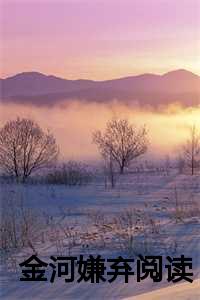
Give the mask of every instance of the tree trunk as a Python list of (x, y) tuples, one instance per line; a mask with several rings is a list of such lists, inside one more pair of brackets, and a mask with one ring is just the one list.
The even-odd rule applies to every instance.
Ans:
[(124, 172), (124, 165), (121, 165), (120, 168), (120, 174), (123, 174)]
[(22, 183), (25, 183), (26, 181), (28, 176), (26, 175), (25, 174), (22, 178)]
[(195, 166), (194, 161), (194, 157), (192, 157), (192, 165), (191, 163), (192, 167), (191, 165), (192, 173), (192, 177), (194, 174), (194, 164)]

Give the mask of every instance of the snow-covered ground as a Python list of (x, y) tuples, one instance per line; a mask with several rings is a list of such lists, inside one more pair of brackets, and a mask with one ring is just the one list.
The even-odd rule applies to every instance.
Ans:
[(158, 291), (146, 293), (136, 297), (132, 297), (124, 299), (125, 300), (161, 300), (159, 299), (165, 300), (169, 300), (167, 299), (174, 300), (195, 300), (200, 299), (200, 280), (197, 280), (192, 283), (192, 285), (188, 283), (184, 284), (177, 285), (173, 287), (169, 287), (158, 290)]
[[(27, 258), (35, 251), (40, 259), (48, 262), (51, 255), (77, 255), (100, 254), (106, 258), (119, 256), (136, 258), (137, 254), (158, 255), (177, 257), (182, 254), (193, 259), (193, 280), (200, 279), (200, 216), (199, 212), (200, 194), (200, 178), (196, 176), (177, 175), (174, 173), (169, 176), (148, 174), (132, 174), (121, 176), (115, 189), (105, 189), (103, 182), (96, 182), (80, 187), (71, 187), (47, 185), (1, 185), (2, 217), (10, 210), (5, 209), (5, 202), (12, 200), (10, 204), (17, 203), (16, 211), (21, 205), (34, 215), (30, 238), (33, 248), (27, 245), (23, 248), (11, 252), (7, 255), (2, 252), (1, 276), (1, 299), (72, 299), (123, 299), (127, 298), (134, 299), (198, 299), (198, 283), (176, 285), (167, 281), (167, 274), (164, 272), (162, 282), (155, 283), (149, 278), (137, 283), (134, 277), (128, 284), (124, 283), (122, 278), (111, 284), (107, 282), (98, 284), (84, 283), (65, 283), (64, 278), (57, 278), (53, 284), (49, 282), (19, 282), (21, 274), (18, 264)], [(134, 238), (130, 249), (127, 245), (131, 234)], [(131, 232), (127, 236), (127, 229)], [(134, 224), (130, 227), (132, 220)]]

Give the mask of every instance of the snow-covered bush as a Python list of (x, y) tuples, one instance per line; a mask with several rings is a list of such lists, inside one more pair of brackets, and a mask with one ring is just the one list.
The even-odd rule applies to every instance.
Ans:
[(79, 162), (73, 161), (69, 161), (68, 163), (64, 164), (60, 167), (54, 168), (51, 172), (47, 174), (45, 181), (49, 184), (64, 184), (70, 186), (75, 186), (88, 184), (92, 179), (92, 174), (91, 172), (85, 164)]

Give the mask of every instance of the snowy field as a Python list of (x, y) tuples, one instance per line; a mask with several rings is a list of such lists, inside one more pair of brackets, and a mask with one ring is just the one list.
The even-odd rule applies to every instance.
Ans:
[(181, 284), (177, 286), (164, 288), (153, 292), (146, 293), (136, 297), (131, 297), (124, 300), (150, 300), (148, 299), (155, 300), (161, 300), (159, 299), (165, 300), (169, 300), (167, 299), (174, 300), (189, 300), (187, 299), (193, 300), (200, 299), (200, 290), (199, 285), (200, 287), (200, 281), (196, 280), (192, 285), (188, 283), (184, 284)]
[[(100, 299), (193, 299), (199, 299), (198, 291), (200, 274), (200, 181), (198, 176), (177, 175), (174, 171), (172, 175), (144, 174), (130, 174), (121, 176), (118, 180), (115, 189), (105, 188), (103, 181), (96, 181), (86, 186), (74, 187), (67, 187), (63, 185), (14, 185), (2, 184), (1, 189), (1, 222), (9, 222), (11, 215), (16, 221), (16, 227), (20, 230), (20, 217), (29, 219), (28, 228), (23, 245), (16, 250), (2, 250), (1, 269), (1, 299), (73, 299)], [(182, 254), (193, 259), (193, 284), (186, 284), (187, 292), (181, 294), (180, 290), (184, 280), (179, 285), (167, 281), (167, 275), (164, 271), (162, 282), (155, 283), (149, 278), (137, 283), (135, 276), (131, 277), (129, 283), (124, 283), (123, 277), (110, 284), (109, 282), (94, 284), (87, 282), (75, 283), (66, 283), (64, 278), (56, 278), (54, 283), (46, 282), (23, 282), (18, 280), (22, 274), (18, 264), (35, 253), (41, 259), (48, 262), (51, 255), (58, 256), (96, 255), (100, 254), (105, 258), (121, 256), (136, 259), (138, 254), (147, 255), (157, 255), (178, 257)], [(17, 230), (16, 239), (20, 239), (20, 234)]]

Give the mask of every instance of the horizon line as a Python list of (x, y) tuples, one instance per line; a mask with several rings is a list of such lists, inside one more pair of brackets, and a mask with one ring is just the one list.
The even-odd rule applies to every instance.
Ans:
[(81, 80), (85, 80), (99, 82), (114, 80), (140, 76), (147, 75), (163, 76), (169, 73), (173, 72), (184, 71), (200, 77), (200, 74), (198, 74), (194, 72), (184, 68), (180, 68), (178, 69), (173, 69), (169, 71), (161, 73), (157, 73), (149, 72), (139, 73), (131, 75), (126, 75), (118, 77), (115, 77), (110, 79), (106, 79), (98, 80), (87, 78), (81, 78), (71, 79), (56, 75), (34, 70), (30, 71), (23, 71), (6, 76), (7, 77), (1, 76), (0, 78), (1, 80), (5, 80), (16, 76), (18, 75), (30, 73), (35, 73), (43, 75), (49, 77), (55, 77), (59, 79), (75, 81)]

